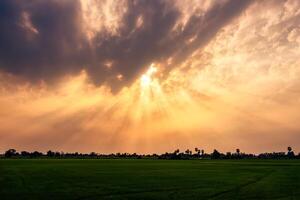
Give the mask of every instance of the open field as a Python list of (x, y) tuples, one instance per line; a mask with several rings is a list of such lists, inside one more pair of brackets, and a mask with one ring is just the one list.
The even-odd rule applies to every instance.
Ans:
[(64, 159), (60, 160), (50, 159), (21, 160), (23, 159), (9, 160), (2, 159), (0, 162), (0, 199), (88, 199), (300, 199), (300, 160), (183, 160), (70, 160)]

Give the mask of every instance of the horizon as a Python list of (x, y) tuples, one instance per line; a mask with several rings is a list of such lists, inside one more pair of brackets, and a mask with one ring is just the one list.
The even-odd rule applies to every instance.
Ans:
[[(222, 154), (226, 154), (229, 153), (233, 154), (237, 153), (237, 149), (238, 149), (240, 154), (251, 154), (257, 156), (261, 154), (266, 154), (271, 153), (269, 154), (276, 153), (285, 153), (289, 152), (288, 147), (284, 150), (278, 151), (274, 151), (256, 152), (245, 152), (238, 148), (231, 151), (222, 151), (218, 149), (215, 149), (215, 148), (210, 151), (208, 151), (204, 149), (200, 149), (196, 147), (194, 148), (182, 149), (175, 149), (170, 151), (162, 152), (143, 153), (133, 152), (114, 152), (106, 153), (93, 151), (87, 152), (74, 151), (70, 152), (66, 152), (57, 150), (49, 149), (45, 151), (32, 150), (32, 151), (14, 149), (14, 148), (7, 149), (6, 151), (2, 152), (0, 152), (0, 155), (4, 155), (7, 151), (12, 150), (16, 150), (17, 153), (26, 152), (28, 153), (39, 152), (45, 155), (50, 151), (51, 152), (55, 153), (57, 152), (61, 154), (72, 154), (76, 153), (83, 154), (89, 154), (94, 153), (97, 155), (101, 155), (120, 154), (128, 154), (147, 155), (153, 155), (157, 154), (159, 155), (169, 153), (171, 154), (177, 151), (179, 152), (177, 153), (184, 153), (184, 155), (188, 149), (192, 154), (197, 154), (198, 152), (194, 149), (196, 148), (200, 151), (204, 150), (203, 151), (204, 154), (208, 154), (208, 155), (212, 154), (215, 150)], [(300, 151), (294, 151), (296, 150), (291, 147), (291, 151), (297, 156), (299, 157), (300, 155)]]
[(232, 152), (239, 147), (244, 152), (262, 153), (267, 152), (286, 152), (286, 147), (291, 146), (296, 152), (300, 152), (300, 58), (300, 0), (271, 0), (267, 1), (249, 0), (224, 0), (220, 1), (174, 0), (129, 1), (65, 0), (30, 1), (2, 0), (0, 7), (0, 153), (11, 148), (45, 152), (50, 149), (68, 152), (135, 152), (140, 154), (163, 153), (179, 149), (186, 149), (198, 147), (209, 152), (216, 149), (222, 152)]

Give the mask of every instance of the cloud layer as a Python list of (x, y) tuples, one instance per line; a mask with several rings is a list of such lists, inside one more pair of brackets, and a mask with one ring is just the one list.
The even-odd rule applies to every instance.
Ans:
[[(237, 16), (247, 7), (250, 1), (225, 1), (204, 3), (194, 2), (195, 7), (193, 12), (183, 10), (179, 2), (154, 0), (150, 1), (99, 1), (95, 0), (85, 1), (58, 0), (42, 1), (37, 0), (25, 1), (5, 0), (0, 2), (0, 25), (2, 30), (0, 34), (0, 66), (4, 71), (25, 77), (29, 80), (52, 80), (71, 73), (76, 74), (82, 70), (86, 71), (95, 84), (107, 83), (114, 89), (130, 83), (152, 63), (172, 61), (172, 65), (165, 68), (174, 67), (197, 49), (202, 47), (208, 43), (220, 29)], [(121, 74), (123, 78), (122, 82), (115, 77)]]

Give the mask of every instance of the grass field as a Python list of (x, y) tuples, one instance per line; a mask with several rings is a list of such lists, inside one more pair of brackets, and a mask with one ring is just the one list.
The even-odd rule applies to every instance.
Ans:
[(154, 160), (57, 160), (48, 159), (24, 160), (19, 159), (15, 160), (6, 160), (2, 159), (0, 162), (0, 199), (77, 199), (300, 199), (300, 161), (296, 160), (283, 160), (279, 161), (267, 160)]

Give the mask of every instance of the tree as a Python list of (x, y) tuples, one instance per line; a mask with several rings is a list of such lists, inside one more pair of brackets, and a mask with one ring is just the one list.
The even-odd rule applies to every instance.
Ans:
[(241, 155), (239, 147), (238, 149), (237, 147), (236, 152), (235, 158), (241, 158)]
[(232, 156), (231, 152), (227, 152), (226, 154), (226, 158), (229, 159), (233, 158), (232, 157)]
[(4, 155), (5, 157), (9, 158), (14, 156), (18, 154), (17, 153), (15, 149), (10, 149), (6, 151)]
[(47, 152), (47, 156), (50, 157), (54, 157), (55, 156), (55, 152), (54, 152), (50, 150)]
[(31, 156), (34, 157), (40, 157), (44, 154), (43, 153), (36, 151), (35, 151), (31, 153)]
[(184, 152), (189, 155), (190, 154), (190, 150), (188, 149)]
[(91, 157), (96, 157), (98, 155), (94, 152), (92, 152), (88, 155)]
[(30, 155), (30, 153), (26, 151), (22, 151), (21, 154), (22, 157), (29, 157)]
[(214, 159), (218, 159), (222, 156), (221, 155), (215, 148), (212, 154), (211, 153), (211, 158)]
[(61, 156), (60, 152), (55, 152), (55, 157), (60, 157)]
[(290, 158), (294, 158), (295, 157), (294, 152), (293, 152), (291, 147), (290, 146), (286, 149), (288, 150), (287, 156)]

